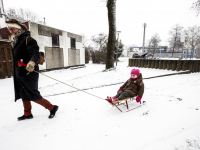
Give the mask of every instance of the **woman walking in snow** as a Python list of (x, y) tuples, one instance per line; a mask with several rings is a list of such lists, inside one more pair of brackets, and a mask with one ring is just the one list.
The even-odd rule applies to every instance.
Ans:
[(123, 85), (122, 85), (118, 91), (116, 96), (112, 97), (107, 97), (107, 99), (111, 102), (120, 100), (130, 97), (138, 96), (136, 98), (136, 102), (140, 102), (144, 92), (144, 84), (142, 80), (142, 74), (141, 74), (139, 69), (132, 69), (131, 74), (130, 80), (129, 78)]
[[(15, 103), (18, 99), (22, 98), (24, 109), (24, 115), (20, 117), (18, 117), (18, 120), (32, 119), (33, 117), (32, 113), (31, 112), (31, 101), (32, 101), (41, 105), (50, 111), (50, 113), (49, 118), (53, 118), (55, 116), (57, 109), (58, 111), (58, 106), (52, 104), (41, 96), (39, 91), (38, 90), (38, 82), (39, 74), (35, 72), (32, 71), (34, 70), (39, 71), (38, 61), (40, 60), (39, 48), (35, 39), (33, 39), (30, 35), (30, 31), (27, 30), (27, 27), (17, 20), (16, 19), (12, 19), (8, 21), (6, 21), (9, 32), (13, 35), (14, 35), (14, 42), (12, 42), (13, 66), (14, 73), (13, 74), (14, 83), (15, 97)], [(28, 72), (32, 72), (30, 73), (27, 75)], [(22, 64), (26, 64), (26, 66), (24, 65)]]

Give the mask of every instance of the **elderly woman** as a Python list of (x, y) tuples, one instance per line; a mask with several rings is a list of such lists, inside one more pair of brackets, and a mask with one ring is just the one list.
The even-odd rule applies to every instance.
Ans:
[[(39, 74), (35, 72), (32, 71), (34, 70), (39, 71), (38, 62), (40, 58), (39, 49), (39, 48), (35, 39), (33, 39), (30, 35), (30, 31), (27, 30), (27, 27), (17, 20), (13, 19), (6, 21), (9, 32), (13, 35), (14, 35), (14, 42), (12, 42), (13, 65), (14, 71), (13, 77), (14, 81), (15, 97), (15, 103), (18, 99), (22, 98), (24, 109), (24, 115), (20, 117), (18, 117), (18, 120), (32, 119), (33, 117), (32, 113), (31, 112), (31, 101), (32, 101), (41, 105), (50, 111), (50, 113), (49, 118), (53, 118), (55, 116), (57, 109), (58, 111), (58, 106), (52, 104), (41, 96), (39, 91), (38, 90), (38, 82)], [(26, 73), (30, 72), (28, 75)]]

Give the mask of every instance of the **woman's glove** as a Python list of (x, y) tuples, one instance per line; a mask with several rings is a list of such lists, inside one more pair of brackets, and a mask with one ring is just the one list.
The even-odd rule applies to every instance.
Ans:
[(34, 70), (35, 62), (31, 61), (29, 61), (26, 67), (26, 70), (30, 72), (32, 72)]
[(136, 102), (140, 102), (141, 101), (141, 97), (137, 97), (136, 100)]
[(121, 87), (117, 92), (117, 93), (121, 91)]

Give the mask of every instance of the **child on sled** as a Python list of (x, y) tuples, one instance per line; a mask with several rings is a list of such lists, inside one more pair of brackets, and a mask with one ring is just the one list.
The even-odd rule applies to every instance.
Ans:
[(126, 98), (131, 97), (137, 96), (136, 98), (136, 102), (140, 102), (144, 92), (144, 84), (142, 80), (142, 74), (141, 74), (139, 69), (132, 69), (131, 74), (130, 80), (129, 78), (120, 88), (117, 92), (116, 96), (112, 97), (107, 97), (107, 100), (112, 103), (112, 102), (121, 100)]

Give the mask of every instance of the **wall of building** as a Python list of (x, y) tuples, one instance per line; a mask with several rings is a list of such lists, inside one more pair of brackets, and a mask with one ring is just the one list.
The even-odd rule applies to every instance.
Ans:
[[(68, 56), (69, 57), (68, 62), (69, 62), (69, 66), (73, 66), (73, 64), (85, 64), (85, 53), (84, 42), (83, 44), (84, 40), (84, 37), (73, 33), (67, 32), (67, 36), (69, 39), (69, 46), (70, 46), (68, 50), (68, 52), (70, 52)], [(70, 38), (75, 38), (76, 40), (76, 50), (72, 49), (71, 48)], [(70, 60), (73, 60), (73, 63), (70, 63)], [(76, 54), (80, 56), (79, 57), (77, 56), (76, 55)], [(77, 52), (72, 52), (75, 51)]]
[(59, 68), (65, 67), (64, 66), (64, 61), (63, 52), (63, 48), (59, 48), (45, 47), (45, 53), (46, 65), (46, 69)]
[[(42, 25), (39, 25), (35, 23), (30, 22), (29, 26), (31, 32), (31, 36), (36, 39), (40, 48), (40, 51), (45, 53), (46, 61), (43, 65), (39, 65), (41, 70), (49, 69), (53, 68), (66, 67), (77, 65), (81, 65), (85, 64), (85, 50), (83, 46), (83, 42), (84, 40), (82, 36), (78, 35), (68, 32), (56, 29)], [(60, 47), (58, 48), (52, 48), (52, 40), (51, 33), (60, 35), (59, 36), (59, 41)], [(70, 37), (76, 38), (76, 50), (72, 49), (71, 48)], [(60, 63), (56, 62), (58, 61), (62, 61)], [(63, 57), (63, 59), (60, 58)]]

